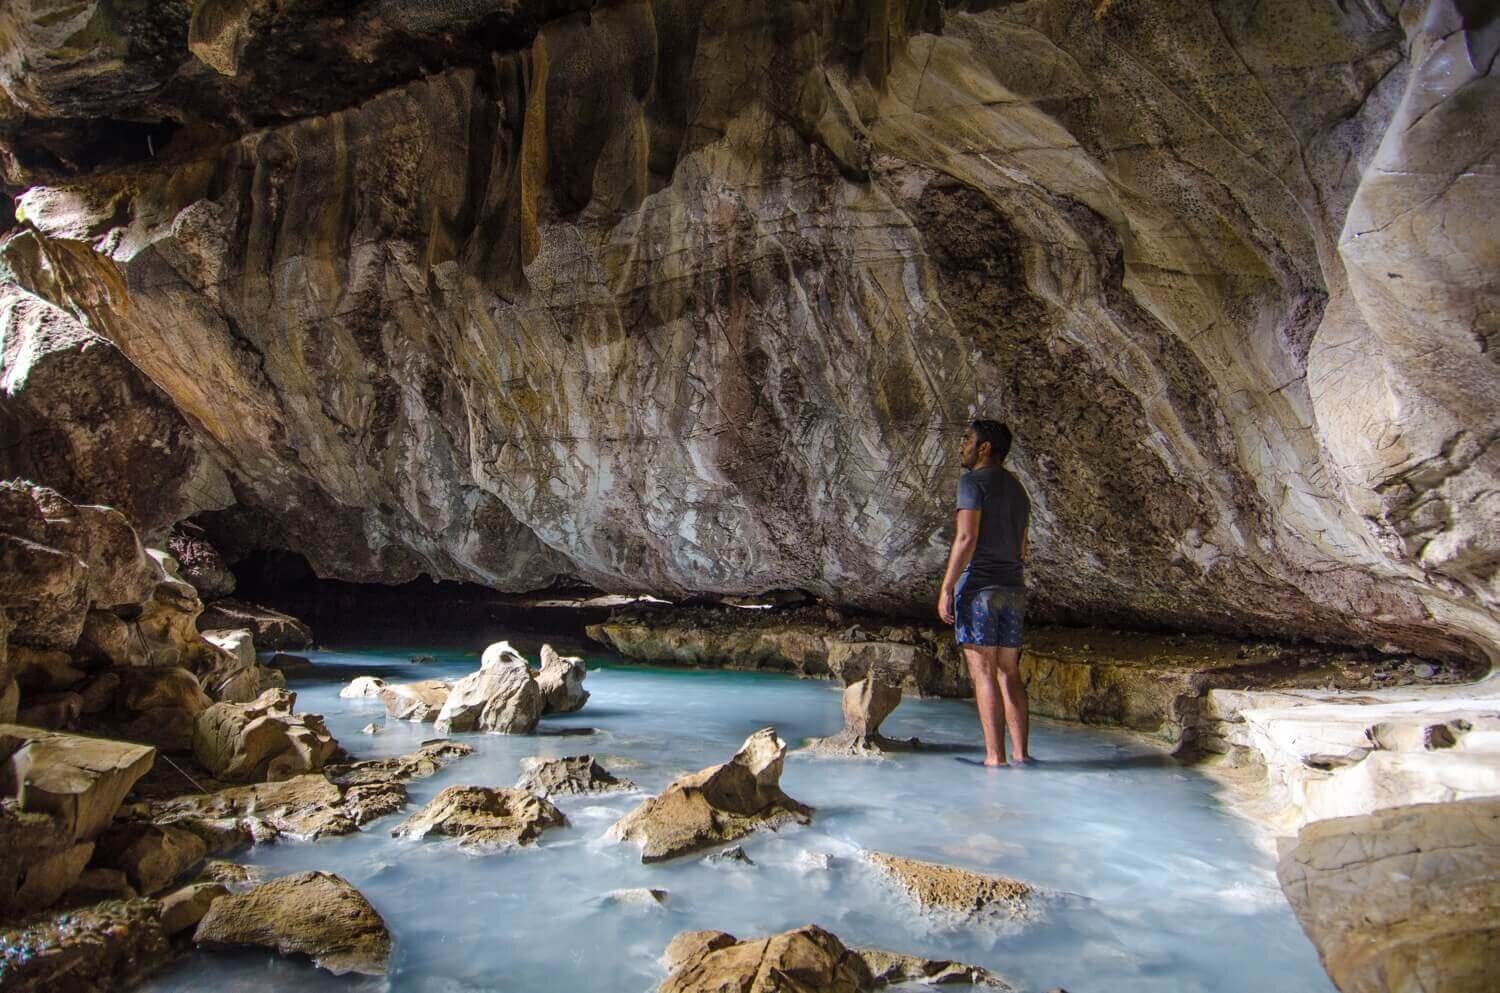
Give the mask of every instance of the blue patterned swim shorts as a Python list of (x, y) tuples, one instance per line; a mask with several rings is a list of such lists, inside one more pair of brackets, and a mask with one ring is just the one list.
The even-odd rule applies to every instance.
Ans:
[(987, 587), (970, 592), (960, 587), (957, 593), (955, 606), (956, 622), (956, 638), (957, 644), (1021, 648), (1026, 599), (1025, 588), (999, 587)]

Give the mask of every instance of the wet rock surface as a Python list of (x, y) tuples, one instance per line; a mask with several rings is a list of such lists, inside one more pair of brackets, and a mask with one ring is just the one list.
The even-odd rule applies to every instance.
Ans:
[(388, 713), (393, 719), (424, 723), (437, 720), (454, 685), (442, 680), (426, 680), (421, 682), (387, 684), (379, 689), (378, 695), (384, 704)]
[(391, 950), (391, 938), (384, 921), (359, 891), (334, 873), (305, 872), (268, 881), (245, 892), (215, 899), (194, 931), (194, 942), (205, 948), (264, 947), (285, 955), (307, 955), (315, 965), (335, 974), (385, 975)]
[(534, 675), (524, 661), (506, 661), (489, 664), (455, 682), (447, 694), (435, 719), (435, 728), (440, 734), (468, 731), (514, 734), (529, 734), (535, 730), (543, 709), (543, 698)]
[(779, 785), (786, 746), (769, 727), (750, 736), (730, 761), (675, 780), (664, 791), (625, 815), (610, 828), (609, 837), (641, 846), (643, 862), (661, 861), (740, 838), (757, 830), (791, 822), (809, 823), (813, 810), (784, 794)]
[(1028, 901), (1035, 893), (1028, 884), (1013, 879), (976, 873), (953, 866), (917, 860), (879, 852), (867, 852), (864, 857), (903, 890), (925, 911), (972, 920), (991, 918), (1018, 919), (1026, 917)]
[(918, 745), (916, 739), (898, 741), (886, 738), (879, 733), (879, 726), (900, 703), (902, 690), (885, 682), (878, 676), (868, 676), (846, 686), (842, 694), (843, 729), (835, 736), (811, 739), (806, 747), (810, 753), (828, 756), (853, 757), (876, 756), (892, 751), (910, 750)]
[(451, 786), (440, 792), (432, 801), (393, 831), (394, 835), (412, 838), (423, 838), (435, 835), (460, 838), (461, 848), (480, 853), (492, 853), (536, 842), (547, 828), (564, 826), (567, 822), (563, 814), (544, 798), (522, 789), (492, 789), (475, 786)]
[(633, 790), (637, 787), (629, 780), (616, 777), (602, 766), (589, 754), (552, 759), (531, 758), (523, 760), (523, 772), (515, 787), (542, 795), (582, 795)]
[(1475, 993), (1493, 988), (1495, 963), (1500, 957), (1500, 800), (1489, 799), (1397, 807), (1355, 817), (1327, 819), (1305, 826), (1283, 855), (1277, 872), (1282, 888), (1335, 984), (1345, 993), (1386, 993), (1419, 989), (1436, 993)]
[(583, 682), (586, 677), (586, 668), (581, 658), (561, 656), (550, 644), (544, 644), (541, 650), (541, 667), (535, 678), (541, 695), (543, 715), (576, 712), (584, 706), (590, 695), (583, 687)]
[(34, 923), (0, 931), (0, 971), (6, 989), (28, 993), (87, 993), (126, 990), (169, 963), (175, 954), (162, 927), (158, 903), (149, 900), (108, 901)]

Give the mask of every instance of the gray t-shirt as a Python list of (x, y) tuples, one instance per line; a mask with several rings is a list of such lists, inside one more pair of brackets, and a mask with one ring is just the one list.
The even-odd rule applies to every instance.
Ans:
[(965, 472), (959, 479), (957, 505), (959, 510), (980, 510), (980, 522), (976, 545), (969, 565), (960, 583), (960, 588), (970, 592), (988, 587), (1024, 587), (1024, 575), (1020, 551), (1029, 520), (1030, 500), (1020, 482), (1004, 467), (992, 466)]

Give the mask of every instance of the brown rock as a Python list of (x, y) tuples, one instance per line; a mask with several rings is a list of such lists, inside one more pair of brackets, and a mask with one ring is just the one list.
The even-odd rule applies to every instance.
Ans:
[(714, 936), (702, 943), (699, 950), (682, 959), (669, 977), (658, 988), (658, 993), (848, 993), (867, 993), (875, 988), (875, 982), (864, 960), (835, 936), (814, 924), (768, 938), (724, 944), (722, 937)]
[(23, 877), (14, 897), (15, 906), (26, 909), (39, 909), (51, 906), (78, 883), (95, 849), (93, 842), (80, 842), (65, 849), (36, 859), (23, 867)]
[(1008, 990), (1014, 989), (1007, 982), (985, 969), (949, 960), (929, 959), (918, 956), (872, 948), (859, 948), (854, 950), (866, 963), (877, 987), (897, 983), (920, 983), (924, 985), (941, 985), (956, 984)]
[(138, 893), (144, 896), (155, 895), (201, 864), (208, 852), (208, 845), (194, 833), (179, 826), (136, 823), (115, 824), (100, 837), (95, 859), (98, 864), (122, 871)]
[(661, 957), (662, 964), (669, 972), (674, 972), (683, 964), (692, 959), (699, 958), (709, 952), (732, 946), (737, 943), (737, 939), (729, 933), (711, 930), (682, 931), (670, 941)]
[(778, 786), (786, 746), (769, 727), (750, 736), (730, 761), (675, 780), (659, 796), (651, 798), (616, 822), (608, 832), (613, 839), (641, 844), (643, 862), (660, 861), (742, 837), (758, 829), (793, 821), (809, 823), (813, 810), (787, 796)]
[(439, 739), (423, 742), (415, 752), (384, 759), (359, 761), (350, 764), (326, 766), (325, 771), (329, 778), (342, 785), (349, 786), (390, 781), (404, 782), (414, 778), (425, 778), (434, 774), (453, 759), (473, 754), (474, 748), (467, 744)]
[(541, 795), (577, 795), (632, 790), (636, 788), (634, 783), (615, 777), (596, 762), (590, 754), (552, 759), (528, 758), (522, 761), (523, 773), (515, 787)]
[(77, 881), (64, 896), (64, 901), (67, 905), (80, 906), (93, 904), (108, 900), (135, 900), (139, 895), (131, 884), (123, 871), (109, 868), (94, 867), (85, 869), (79, 876)]
[(158, 903), (143, 899), (101, 903), (0, 933), (0, 946), (8, 949), (27, 948), (32, 953), (26, 956), (6, 956), (5, 989), (17, 993), (98, 993), (128, 989), (170, 962), (174, 954), (160, 925)]
[(582, 658), (561, 656), (548, 644), (544, 644), (541, 650), (541, 669), (535, 678), (542, 697), (542, 713), (547, 714), (576, 712), (584, 706), (590, 693), (582, 687), (586, 674), (586, 668)]
[(82, 713), (83, 702), (78, 693), (63, 692), (29, 695), (17, 712), (16, 719), (20, 725), (57, 731), (77, 729)]
[(166, 751), (175, 752), (190, 751), (197, 717), (212, 704), (194, 674), (180, 667), (152, 667), (120, 670), (121, 689), (117, 697), (119, 708), (126, 722), (123, 729), (131, 738), (149, 742)]
[[(45, 905), (36, 890), (52, 890), (58, 879), (67, 875), (69, 866), (74, 866), (73, 879), (77, 878), (83, 867), (82, 863), (74, 864), (80, 851), (85, 862), (93, 848), (90, 842), (75, 843), (57, 820), (47, 815), (22, 812), (15, 800), (0, 801), (0, 919), (36, 910)], [(28, 876), (37, 870), (37, 879), (23, 896)]]
[(451, 786), (443, 790), (421, 810), (391, 832), (397, 836), (418, 838), (439, 835), (462, 838), (461, 847), (482, 852), (501, 851), (511, 847), (535, 843), (546, 828), (565, 826), (567, 822), (562, 813), (546, 799), (522, 790), (495, 789), (473, 786)]
[(441, 680), (426, 680), (421, 682), (398, 684), (387, 684), (379, 691), (379, 697), (385, 705), (388, 714), (394, 719), (422, 723), (436, 720), (439, 715), (452, 688), (451, 684)]
[(84, 681), (85, 673), (70, 664), (70, 653), (61, 650), (32, 648), (22, 645), (16, 645), (10, 649), (9, 655), (17, 681), (23, 689), (44, 691), (69, 689)]
[(901, 689), (883, 681), (878, 675), (861, 679), (845, 688), (842, 695), (844, 727), (837, 736), (809, 740), (807, 748), (814, 753), (837, 756), (862, 756), (879, 755), (887, 751), (908, 750), (916, 746), (916, 740), (895, 741), (879, 735), (879, 726), (901, 701)]
[(228, 895), (230, 891), (222, 884), (216, 882), (192, 883), (160, 898), (160, 916), (162, 929), (169, 936), (191, 928), (196, 928), (215, 900)]
[(1315, 821), (1304, 827), (1277, 867), (1282, 888), (1335, 984), (1345, 993), (1394, 993), (1421, 989), (1433, 993), (1478, 993), (1494, 989), (1495, 964), (1500, 956), (1500, 801), (1489, 799), (1398, 807), (1360, 816)]
[[(304, 840), (354, 833), (361, 822), (361, 811), (351, 808), (349, 791), (320, 774), (308, 774), (281, 781), (227, 789), (208, 794), (193, 794), (151, 804), (148, 817), (155, 822), (180, 825), (204, 837), (226, 837), (232, 842), (243, 840), (273, 841), (283, 836)], [(382, 792), (399, 791), (403, 802), (406, 794), (397, 783), (382, 784)]]
[(893, 880), (925, 910), (954, 915), (967, 919), (979, 919), (995, 916), (1017, 919), (1025, 917), (1033, 890), (1029, 885), (1009, 878), (981, 874), (951, 866), (876, 852), (867, 852), (868, 860)]
[(310, 956), (314, 964), (338, 976), (351, 972), (369, 975), (385, 975), (391, 948), (391, 937), (383, 920), (362, 894), (338, 875), (320, 872), (306, 872), (270, 880), (244, 893), (222, 896), (214, 900), (194, 932), (194, 942), (206, 948), (265, 947), (284, 955), (299, 954)]
[(58, 819), (66, 836), (73, 840), (92, 840), (109, 824), (131, 786), (149, 770), (155, 759), (155, 749), (143, 745), (70, 735), (50, 733), (13, 725), (0, 725), (0, 756), (6, 759), (0, 775), (0, 790), (18, 797), (23, 811), (45, 813)]
[(542, 711), (542, 695), (530, 670), (523, 662), (487, 666), (457, 681), (447, 695), (435, 720), (435, 730), (442, 735), (456, 731), (482, 731), (494, 733), (528, 734), (534, 731)]
[(198, 620), (200, 630), (244, 628), (250, 630), (255, 644), (264, 649), (284, 650), (305, 648), (313, 645), (313, 636), (310, 628), (298, 619), (270, 608), (224, 597), (215, 601), (204, 609)]
[(269, 689), (250, 703), (216, 703), (200, 714), (195, 721), (193, 750), (197, 760), (218, 777), (232, 781), (253, 782), (265, 779), (276, 780), (318, 770), (338, 753), (338, 746), (318, 715), (292, 713), (295, 695), (283, 689)]

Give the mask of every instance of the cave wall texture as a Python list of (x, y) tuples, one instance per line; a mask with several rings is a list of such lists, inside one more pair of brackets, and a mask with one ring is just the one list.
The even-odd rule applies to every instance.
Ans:
[(127, 508), (148, 531), (196, 513), (221, 544), (291, 548), (328, 576), (399, 583), (422, 573), (518, 591), (572, 575), (610, 590), (742, 592), (797, 586), (849, 605), (929, 611), (948, 546), (958, 438), (971, 416), (1000, 416), (1017, 430), (1012, 466), (1033, 495), (1033, 612), (1040, 617), (1316, 638), (1494, 658), (1500, 649), (1500, 77), (1500, 5), (1490, 0), (970, 0), (445, 0), (441, 2), (12, 0), (0, 14), (0, 159), (18, 218), (0, 246), (1, 422), (10, 437), (0, 469)]

